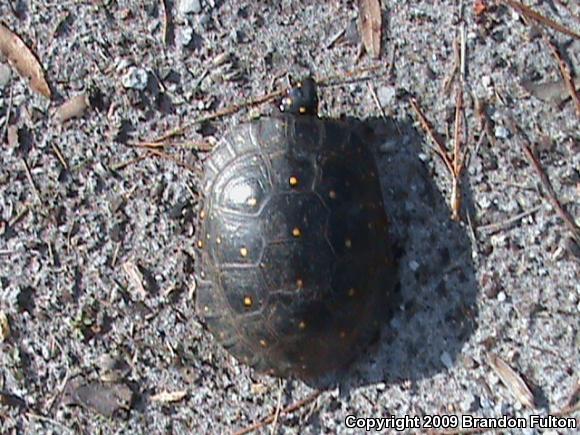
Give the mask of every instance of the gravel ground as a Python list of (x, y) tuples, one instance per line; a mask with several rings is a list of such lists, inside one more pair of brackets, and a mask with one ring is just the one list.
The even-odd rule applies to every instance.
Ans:
[[(455, 1), (390, 1), (384, 11), (383, 58), (357, 57), (356, 1), (166, 1), (173, 22), (165, 39), (163, 1), (125, 1), (33, 2), (24, 0), (1, 3), (0, 17), (32, 47), (44, 65), (55, 95), (51, 102), (31, 92), (25, 81), (3, 66), (0, 71), (0, 123), (3, 143), (0, 153), (0, 312), (6, 316), (10, 330), (0, 346), (0, 423), (3, 433), (222, 433), (244, 428), (270, 414), (279, 403), (283, 408), (309, 396), (314, 388), (296, 380), (281, 381), (254, 373), (228, 356), (203, 328), (194, 312), (193, 242), (204, 153), (191, 146), (171, 145), (160, 157), (130, 146), (202, 115), (281, 87), (287, 74), (296, 79), (309, 72), (322, 79), (370, 66), (378, 67), (370, 79), (321, 88), (321, 113), (326, 117), (351, 116), (367, 122), (384, 138), (375, 146), (393, 231), (400, 247), (401, 302), (379, 341), (314, 401), (278, 418), (276, 430), (281, 433), (346, 433), (345, 417), (451, 415), (500, 416), (546, 415), (563, 409), (579, 383), (579, 264), (569, 232), (550, 204), (521, 146), (524, 135), (533, 145), (562, 202), (573, 216), (580, 216), (580, 134), (573, 104), (547, 102), (530, 95), (522, 84), (547, 84), (560, 78), (557, 64), (537, 31), (506, 7), (495, 8), (482, 19), (475, 19), (472, 2), (466, 2), (463, 13)], [(455, 98), (442, 90), (453, 64), (453, 42), (463, 21), (466, 29), (467, 66), (466, 87), (487, 104), (493, 133), (473, 156), (463, 181), (464, 209), (471, 217), (472, 226), (450, 220), (450, 176), (429, 149), (429, 140), (415, 121), (407, 96), (414, 95), (443, 138), (452, 138)], [(486, 362), (490, 353), (497, 354), (533, 386), (536, 408), (522, 405)], [(268, 104), (195, 126), (184, 135), (188, 143), (214, 140), (236, 123), (273, 109)], [(535, 9), (578, 32), (580, 7), (575, 1), (532, 2)], [(81, 118), (61, 125), (53, 119), (56, 106), (82, 91), (90, 95), (91, 109)], [(580, 41), (550, 31), (567, 60), (577, 68), (580, 63)], [(466, 98), (468, 130), (478, 137), (479, 121), (470, 98)], [(18, 133), (16, 141), (7, 141), (5, 124)], [(126, 270), (136, 268), (140, 287)], [(383, 120), (374, 93), (390, 120)], [(526, 216), (504, 225), (507, 220), (525, 212)]]

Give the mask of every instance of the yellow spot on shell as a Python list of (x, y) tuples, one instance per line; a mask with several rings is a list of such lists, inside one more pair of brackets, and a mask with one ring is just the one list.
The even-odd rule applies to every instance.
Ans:
[(217, 245), (221, 244), (222, 240), (220, 237), (217, 237), (216, 240), (216, 244), (219, 244)]
[(304, 283), (302, 279), (297, 279), (296, 282), (297, 287), (302, 290)]
[(252, 207), (256, 206), (257, 202), (257, 199), (255, 198), (250, 198), (247, 200), (247, 204)]
[(204, 312), (209, 312), (209, 307), (208, 306), (204, 306)]
[(246, 257), (248, 254), (248, 249), (244, 247), (243, 246), (240, 250), (240, 254), (242, 257)]
[(297, 227), (295, 227), (292, 231), (292, 235), (295, 237), (300, 237), (301, 235), (301, 230)]
[(345, 247), (350, 249), (352, 247), (352, 243), (351, 239), (348, 239), (348, 237), (345, 241)]
[(299, 109), (299, 113), (303, 114), (306, 113), (307, 110), (306, 107), (302, 106)]
[(205, 218), (205, 210), (202, 210), (200, 213), (200, 218), (203, 219)]
[(354, 288), (350, 288), (347, 293), (349, 297), (353, 297), (355, 294), (355, 290)]
[(290, 186), (295, 187), (297, 186), (299, 182), (297, 177), (293, 176), (292, 175), (289, 179), (289, 182)]
[(198, 240), (197, 245), (199, 249), (202, 249), (203, 247), (203, 242), (202, 240)]
[(259, 342), (261, 346), (265, 348), (266, 346), (267, 348), (267, 342), (263, 339), (262, 338)]
[(335, 199), (337, 195), (335, 191), (333, 190), (332, 189), (329, 193), (329, 197), (332, 199)]
[(306, 328), (306, 323), (304, 321), (300, 321), (299, 326), (298, 324), (299, 329), (303, 330), (304, 329)]
[(252, 298), (248, 296), (245, 296), (243, 302), (245, 307), (251, 307), (253, 303)]

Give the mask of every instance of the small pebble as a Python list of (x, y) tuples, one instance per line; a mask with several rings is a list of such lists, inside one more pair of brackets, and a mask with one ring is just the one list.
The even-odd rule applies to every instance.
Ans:
[(396, 93), (396, 88), (392, 86), (381, 86), (377, 91), (377, 96), (382, 107), (392, 107), (395, 101)]
[(483, 196), (477, 200), (478, 204), (482, 209), (486, 209), (492, 206), (492, 202), (488, 197), (484, 196)]
[(495, 137), (499, 139), (506, 139), (508, 138), (510, 134), (508, 130), (505, 127), (501, 126), (496, 126), (494, 132)]
[(178, 10), (180, 14), (184, 15), (193, 13), (194, 14), (199, 14), (202, 10), (201, 1), (199, 0), (180, 0)]
[(148, 74), (146, 70), (139, 68), (133, 66), (129, 68), (127, 72), (123, 75), (122, 80), (122, 84), (125, 88), (136, 89), (142, 91), (147, 87), (148, 78)]
[(0, 63), (0, 88), (4, 88), (5, 87), (9, 84), (11, 77), (11, 70), (9, 66), (3, 63)]
[(420, 265), (416, 260), (413, 260), (409, 262), (409, 268), (414, 272), (415, 272), (419, 269)]
[(468, 393), (464, 399), (460, 402), (460, 409), (465, 413), (472, 410), (473, 406), (476, 405), (474, 397), (470, 394)]
[(193, 38), (194, 33), (192, 28), (188, 26), (182, 28), (180, 28), (178, 32), (176, 37), (178, 42), (181, 46), (186, 47), (190, 44)]
[(507, 297), (506, 296), (505, 292), (501, 291), (500, 291), (497, 296), (497, 299), (500, 303), (505, 301)]

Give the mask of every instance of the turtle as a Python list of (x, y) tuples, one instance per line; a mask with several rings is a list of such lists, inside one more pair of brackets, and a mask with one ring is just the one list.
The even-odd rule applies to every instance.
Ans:
[(396, 283), (396, 262), (375, 159), (361, 132), (348, 121), (319, 117), (316, 82), (308, 77), (289, 90), (281, 100), (278, 113), (238, 125), (223, 137), (204, 163), (202, 186), (203, 197), (195, 243), (196, 311), (217, 341), (237, 359), (260, 372), (279, 377), (293, 376), (304, 379), (314, 379), (346, 368), (378, 333), (383, 322), (388, 319)]

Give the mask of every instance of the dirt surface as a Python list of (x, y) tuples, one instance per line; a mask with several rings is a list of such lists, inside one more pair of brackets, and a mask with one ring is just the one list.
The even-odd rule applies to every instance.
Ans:
[[(538, 30), (506, 7), (494, 8), (477, 20), (471, 2), (440, 1), (391, 1), (383, 12), (382, 59), (374, 60), (359, 54), (356, 1), (172, 1), (2, 2), (0, 16), (39, 56), (53, 90), (52, 102), (30, 91), (26, 81), (2, 66), (0, 85), (0, 327), (0, 433), (225, 433), (241, 429), (309, 396), (315, 389), (295, 380), (282, 381), (252, 372), (222, 351), (200, 323), (194, 311), (193, 243), (204, 153), (194, 144), (213, 143), (232, 125), (273, 109), (267, 104), (194, 126), (158, 156), (132, 145), (219, 109), (282, 87), (288, 74), (295, 79), (309, 73), (334, 85), (321, 88), (321, 116), (353, 116), (373, 126), (383, 140), (375, 145), (387, 207), (400, 249), (401, 302), (379, 340), (344, 375), (314, 401), (276, 419), (278, 433), (346, 433), (345, 417), (441, 415), (522, 416), (554, 414), (566, 407), (580, 380), (580, 297), (578, 248), (570, 239), (571, 233), (550, 204), (521, 146), (527, 141), (533, 146), (561, 201), (578, 223), (580, 187), (579, 123), (571, 99), (557, 104), (529, 95), (526, 88), (560, 80), (558, 65)], [(465, 23), (466, 68), (466, 119), (471, 137), (468, 145), (473, 151), (481, 131), (471, 95), (487, 102), (491, 134), (473, 154), (463, 181), (462, 224), (450, 220), (450, 175), (433, 153), (408, 101), (412, 94), (448, 144), (452, 144), (457, 79), (446, 94), (444, 84), (454, 66), (453, 43)], [(488, 354), (495, 354), (526, 379), (534, 394), (535, 407), (526, 406), (488, 365)], [(576, 1), (533, 2), (535, 9), (579, 33), (580, 6)], [(59, 124), (54, 110), (67, 99), (84, 92), (92, 105), (82, 118)], [(580, 41), (550, 30), (549, 34), (572, 66), (580, 66)], [(376, 67), (372, 73), (355, 73), (371, 79), (345, 82), (347, 72)], [(172, 18), (164, 34), (164, 2)], [(389, 119), (383, 120), (377, 99)]]

